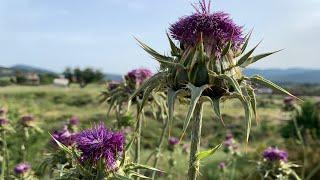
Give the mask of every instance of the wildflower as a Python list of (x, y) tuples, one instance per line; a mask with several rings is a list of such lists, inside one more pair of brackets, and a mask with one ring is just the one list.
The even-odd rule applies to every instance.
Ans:
[(170, 32), (172, 37), (180, 42), (184, 47), (193, 46), (197, 44), (202, 34), (202, 36), (206, 49), (208, 49), (210, 54), (213, 53), (218, 57), (222, 49), (223, 49), (229, 41), (231, 41), (233, 50), (237, 50), (245, 39), (242, 36), (242, 28), (234, 23), (227, 13), (222, 12), (218, 12), (210, 13), (210, 1), (208, 6), (204, 0), (199, 3), (199, 9), (194, 5), (196, 12), (191, 15), (180, 18), (179, 20), (170, 27)]
[(264, 151), (262, 155), (264, 159), (267, 159), (265, 160), (273, 162), (276, 161), (287, 161), (288, 155), (288, 153), (286, 151), (278, 149), (279, 148), (270, 147), (265, 150)]
[(110, 91), (111, 91), (117, 88), (118, 86), (119, 88), (120, 82), (114, 81), (112, 81), (108, 83), (108, 88), (106, 88)]
[(130, 81), (134, 82), (134, 84), (139, 85), (147, 79), (151, 77), (152, 76), (152, 72), (150, 70), (142, 68), (138, 68), (140, 69), (136, 69), (129, 72), (126, 76), (126, 78)]
[(77, 147), (82, 153), (81, 156), (81, 162), (89, 162), (94, 165), (100, 160), (103, 160), (108, 170), (111, 170), (115, 168), (117, 159), (122, 153), (124, 144), (124, 137), (122, 133), (118, 133), (107, 130), (102, 122), (98, 125), (96, 125), (91, 129), (86, 130), (76, 135), (75, 139)]
[(27, 172), (28, 170), (29, 172), (30, 166), (30, 165), (26, 163), (19, 163), (21, 164), (17, 164), (14, 168), (14, 172), (17, 174), (23, 174)]
[(34, 120), (33, 116), (29, 115), (24, 115), (26, 116), (21, 117), (21, 122), (23, 125), (28, 127), (32, 125), (31, 124)]
[(0, 126), (4, 126), (8, 124), (8, 120), (4, 118), (0, 118)]
[(54, 138), (54, 139), (58, 141), (66, 146), (72, 146), (70, 145), (74, 144), (74, 134), (70, 133), (67, 127), (68, 126), (64, 126), (62, 130), (54, 131), (52, 135)]
[(283, 99), (283, 103), (286, 105), (292, 105), (295, 99), (293, 97), (289, 96), (288, 96)]
[(169, 145), (174, 146), (177, 144), (178, 144), (179, 140), (178, 139), (174, 137), (170, 137), (168, 143), (169, 141)]
[(226, 167), (226, 166), (225, 162), (221, 162), (218, 164), (218, 168), (223, 171)]
[(79, 121), (77, 117), (73, 116), (69, 119), (69, 123), (70, 125), (74, 125), (74, 126), (79, 124)]

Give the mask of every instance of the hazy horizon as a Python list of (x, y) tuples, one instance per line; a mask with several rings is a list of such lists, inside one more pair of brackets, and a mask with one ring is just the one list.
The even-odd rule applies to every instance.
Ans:
[[(94, 67), (109, 73), (123, 74), (133, 68), (144, 67), (151, 68), (154, 72), (159, 65), (137, 45), (134, 36), (162, 53), (168, 53), (168, 44), (165, 33), (167, 28), (181, 16), (190, 14), (193, 10), (189, 3), (196, 1), (174, 0), (153, 1), (147, 0), (93, 0), (89, 2), (84, 0), (70, 1), (59, 0), (55, 1), (43, 0), (0, 0), (0, 51), (1, 57), (0, 66), (11, 66), (17, 64), (24, 64), (60, 72), (67, 66)], [(256, 53), (281, 49), (286, 49), (250, 67), (259, 69), (276, 68), (286, 69), (291, 68), (297, 68), (320, 69), (320, 62), (318, 58), (319, 44), (316, 40), (320, 38), (320, 0), (311, 0), (301, 1), (297, 0), (267, 1), (257, 1), (249, 0), (225, 2), (221, 0), (214, 0), (212, 4), (212, 10), (217, 11), (222, 10), (230, 14), (237, 24), (244, 25), (245, 32), (254, 27), (254, 32), (251, 47), (263, 38), (263, 40)]]

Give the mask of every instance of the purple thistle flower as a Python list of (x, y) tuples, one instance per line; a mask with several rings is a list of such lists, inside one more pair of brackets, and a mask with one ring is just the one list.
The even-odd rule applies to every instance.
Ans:
[(101, 159), (103, 159), (108, 170), (112, 170), (117, 167), (115, 165), (117, 158), (121, 155), (123, 151), (124, 141), (124, 137), (122, 133), (118, 133), (107, 130), (102, 122), (98, 125), (95, 125), (92, 129), (86, 130), (78, 134), (75, 138), (76, 144), (78, 149), (82, 152), (81, 157), (81, 162), (89, 162), (94, 165)]
[(286, 151), (278, 149), (279, 148), (270, 147), (265, 150), (264, 151), (262, 155), (266, 160), (274, 162), (275, 161), (287, 161), (288, 155), (288, 153)]
[(138, 68), (140, 69), (136, 69), (129, 72), (126, 76), (127, 78), (133, 82), (135, 83), (133, 84), (139, 85), (147, 79), (151, 77), (152, 76), (152, 72), (150, 70), (143, 68)]
[(168, 142), (170, 146), (174, 146), (178, 144), (179, 143), (179, 139), (178, 139), (174, 137), (170, 137), (168, 141)]
[(27, 172), (30, 168), (31, 166), (29, 164), (25, 163), (19, 163), (21, 164), (17, 164), (14, 168), (14, 172), (17, 174), (23, 174)]
[(79, 121), (77, 117), (76, 116), (72, 116), (69, 120), (69, 124), (71, 125), (75, 125), (74, 126), (79, 124)]
[(219, 58), (221, 51), (226, 45), (230, 40), (232, 44), (232, 49), (237, 50), (244, 41), (242, 33), (242, 28), (234, 23), (227, 13), (222, 12), (218, 12), (210, 13), (210, 3), (206, 4), (205, 0), (201, 1), (203, 2), (199, 2), (199, 8), (194, 5), (196, 12), (191, 15), (182, 17), (175, 23), (169, 28), (172, 37), (180, 42), (184, 46), (193, 46), (197, 44), (202, 36), (204, 42), (205, 48), (208, 54), (212, 54)]
[(0, 117), (4, 116), (6, 114), (6, 110), (4, 108), (0, 108)]
[(74, 137), (75, 135), (68, 130), (67, 126), (64, 126), (63, 129), (55, 131), (54, 131), (52, 135), (54, 139), (55, 139), (66, 146), (72, 146), (70, 145), (74, 144)]
[(283, 99), (283, 103), (286, 105), (292, 105), (295, 99), (293, 97), (289, 96), (288, 96)]
[(112, 81), (108, 83), (108, 85), (107, 89), (110, 91), (111, 91), (117, 88), (118, 86), (119, 88), (120, 82), (116, 81)]
[(218, 164), (218, 168), (221, 170), (224, 170), (226, 166), (225, 162), (221, 162)]
[(8, 120), (4, 118), (0, 118), (0, 126), (4, 126), (8, 124)]
[(34, 120), (33, 116), (29, 115), (24, 115), (26, 116), (22, 116), (21, 119), (21, 123), (25, 126), (30, 126), (30, 122), (31, 124)]

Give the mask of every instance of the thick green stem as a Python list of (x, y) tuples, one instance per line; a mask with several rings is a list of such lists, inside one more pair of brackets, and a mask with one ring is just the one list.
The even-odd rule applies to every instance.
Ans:
[[(155, 168), (157, 168), (158, 162), (161, 154), (161, 150), (165, 135), (166, 130), (167, 132), (168, 126), (168, 120), (166, 120), (162, 129), (161, 135), (159, 140), (158, 145), (156, 152), (155, 158), (153, 166)], [(154, 180), (157, 172), (154, 171), (152, 175), (152, 179)]]
[(200, 148), (201, 133), (202, 123), (202, 114), (203, 104), (200, 102), (196, 105), (195, 110), (193, 116), (193, 124), (191, 138), (191, 146), (189, 163), (188, 178), (188, 180), (196, 180), (199, 170), (200, 163), (196, 158), (196, 154), (199, 152)]

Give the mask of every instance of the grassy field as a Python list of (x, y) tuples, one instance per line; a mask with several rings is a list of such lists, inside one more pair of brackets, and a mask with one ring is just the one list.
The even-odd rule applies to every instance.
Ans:
[[(115, 118), (112, 113), (108, 118), (107, 111), (108, 105), (99, 103), (99, 95), (104, 87), (99, 85), (91, 85), (81, 90), (78, 86), (72, 86), (68, 88), (62, 88), (51, 86), (41, 86), (37, 87), (25, 86), (12, 86), (0, 88), (0, 107), (3, 106), (9, 110), (9, 119), (12, 121), (18, 121), (20, 116), (27, 114), (32, 114), (44, 132), (40, 134), (33, 134), (29, 140), (27, 161), (31, 163), (34, 170), (37, 170), (38, 166), (43, 159), (50, 141), (49, 132), (61, 128), (68, 118), (75, 116), (79, 118), (81, 130), (97, 122), (102, 121), (110, 128), (114, 127)], [(282, 138), (279, 131), (287, 123), (289, 115), (282, 111), (282, 96), (259, 96), (258, 101), (258, 118), (257, 122), (253, 122), (251, 137), (248, 147), (245, 149), (245, 129), (244, 114), (239, 102), (235, 101), (224, 103), (222, 107), (223, 116), (226, 126), (224, 127), (220, 121), (213, 115), (212, 110), (209, 105), (206, 105), (204, 111), (204, 119), (202, 147), (204, 150), (210, 148), (222, 142), (228, 132), (232, 133), (240, 144), (240, 148), (242, 155), (236, 167), (235, 177), (241, 179), (250, 178), (255, 166), (252, 161), (259, 159), (263, 149), (274, 145), (286, 149), (290, 152), (298, 154), (300, 150), (289, 143)], [(178, 149), (173, 155), (168, 151), (165, 151), (161, 157), (160, 168), (171, 173), (174, 179), (184, 179), (187, 169), (188, 154), (184, 153), (180, 145)], [(149, 155), (155, 147), (161, 132), (161, 123), (147, 116), (143, 126), (143, 139), (142, 139), (144, 150), (142, 151), (143, 161), (146, 161)], [(202, 179), (215, 179), (220, 172), (217, 168), (217, 164), (228, 159), (228, 155), (220, 150), (212, 157), (202, 162), (201, 169)], [(171, 134), (176, 137), (180, 136), (187, 106), (183, 104), (177, 104), (177, 109)], [(19, 160), (14, 154), (10, 154), (10, 167), (13, 167)], [(21, 140), (19, 137), (10, 137), (9, 146)], [(293, 155), (293, 161), (297, 163), (302, 163), (302, 158), (298, 155)], [(175, 157), (175, 162), (173, 167), (168, 166), (170, 157)], [(190, 135), (189, 132), (183, 142), (188, 143)], [(146, 114), (151, 110), (147, 110)], [(148, 164), (152, 164), (150, 160)]]

